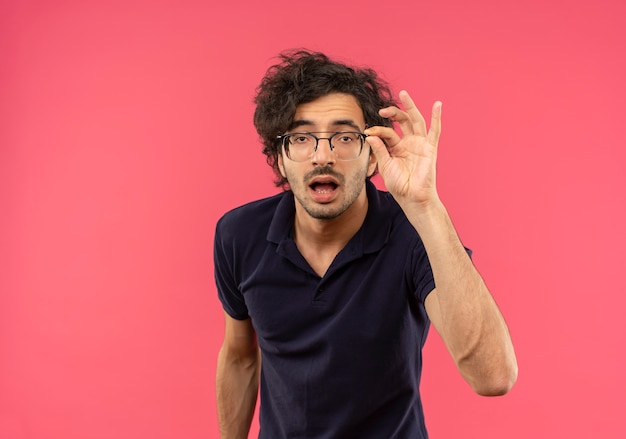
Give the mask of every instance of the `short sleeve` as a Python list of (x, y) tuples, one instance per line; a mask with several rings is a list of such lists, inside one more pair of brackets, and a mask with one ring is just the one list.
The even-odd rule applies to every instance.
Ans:
[[(413, 277), (413, 281), (416, 287), (415, 291), (416, 297), (423, 304), (429, 293), (433, 291), (435, 287), (435, 282), (434, 277), (428, 256), (423, 245), (420, 240), (419, 244), (414, 248), (412, 256)], [(464, 247), (469, 257), (472, 258), (472, 250), (466, 247)]]
[(421, 303), (423, 303), (428, 295), (435, 287), (434, 277), (432, 271), (428, 257), (424, 247), (420, 240), (413, 250), (411, 260), (413, 280), (415, 287), (415, 295), (417, 300)]
[(234, 244), (233, 235), (229, 231), (222, 218), (217, 224), (214, 243), (214, 273), (218, 296), (226, 313), (238, 320), (243, 320), (248, 318), (248, 310), (243, 297), (239, 289), (234, 270)]

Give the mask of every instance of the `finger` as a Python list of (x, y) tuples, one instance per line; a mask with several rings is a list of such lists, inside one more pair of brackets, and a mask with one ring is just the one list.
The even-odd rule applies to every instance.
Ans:
[(390, 159), (390, 155), (385, 144), (382, 139), (376, 136), (368, 136), (366, 139), (367, 142), (371, 147), (376, 157), (379, 167), (385, 163)]
[(404, 136), (405, 135), (409, 135), (414, 133), (414, 126), (413, 122), (408, 114), (397, 107), (391, 106), (379, 110), (379, 116), (398, 122), (399, 125)]
[(370, 136), (375, 136), (383, 139), (386, 144), (391, 146), (395, 145), (400, 142), (401, 138), (400, 137), (393, 128), (380, 126), (375, 126), (364, 130), (364, 133)]
[(431, 119), (430, 128), (428, 132), (428, 140), (432, 145), (437, 146), (438, 144), (441, 132), (441, 121), (442, 101), (436, 101), (433, 105)]
[(427, 132), (425, 120), (407, 91), (402, 89), (399, 94), (400, 100), (406, 111), (413, 125), (412, 128), (414, 133), (420, 135), (426, 136)]

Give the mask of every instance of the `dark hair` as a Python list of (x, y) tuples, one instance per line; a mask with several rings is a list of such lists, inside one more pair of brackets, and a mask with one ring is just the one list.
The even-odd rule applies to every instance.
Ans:
[(256, 109), (254, 115), (254, 123), (263, 143), (263, 152), (267, 158), (267, 162), (273, 169), (277, 177), (276, 186), (286, 187), (287, 180), (280, 174), (277, 161), (281, 146), (276, 137), (286, 132), (292, 123), (296, 108), (300, 104), (309, 102), (331, 93), (344, 93), (353, 95), (357, 100), (363, 112), (367, 126), (393, 126), (389, 119), (382, 118), (378, 113), (379, 109), (395, 104), (388, 84), (370, 68), (354, 68), (332, 60), (323, 53), (304, 50), (282, 52), (279, 56), (280, 62), (270, 67), (259, 85), (255, 99)]

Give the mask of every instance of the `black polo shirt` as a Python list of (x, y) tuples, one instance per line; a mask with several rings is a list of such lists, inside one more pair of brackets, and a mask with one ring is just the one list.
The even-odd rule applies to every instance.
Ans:
[(262, 353), (260, 424), (260, 438), (366, 438), (427, 438), (419, 392), (422, 348), (429, 328), (429, 321), (424, 309), (424, 299), (434, 287), (433, 275), (421, 240), (391, 195), (378, 190), (367, 181), (368, 212), (361, 228), (337, 256), (322, 279), (316, 274), (296, 248), (292, 233), (295, 210), (293, 194), (288, 192), (244, 205), (225, 214), (217, 224), (214, 249), (215, 273), (219, 297), (226, 312), (235, 319), (252, 319)]

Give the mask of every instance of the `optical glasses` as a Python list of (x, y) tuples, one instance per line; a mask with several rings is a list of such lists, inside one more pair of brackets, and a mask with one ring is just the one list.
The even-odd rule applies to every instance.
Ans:
[(318, 148), (320, 140), (328, 140), (331, 151), (333, 151), (338, 160), (348, 161), (357, 159), (360, 155), (367, 135), (360, 132), (337, 132), (328, 137), (318, 137), (313, 132), (295, 132), (284, 134), (276, 137), (280, 141), (285, 151), (286, 156), (293, 161), (300, 162), (307, 161), (314, 155)]

